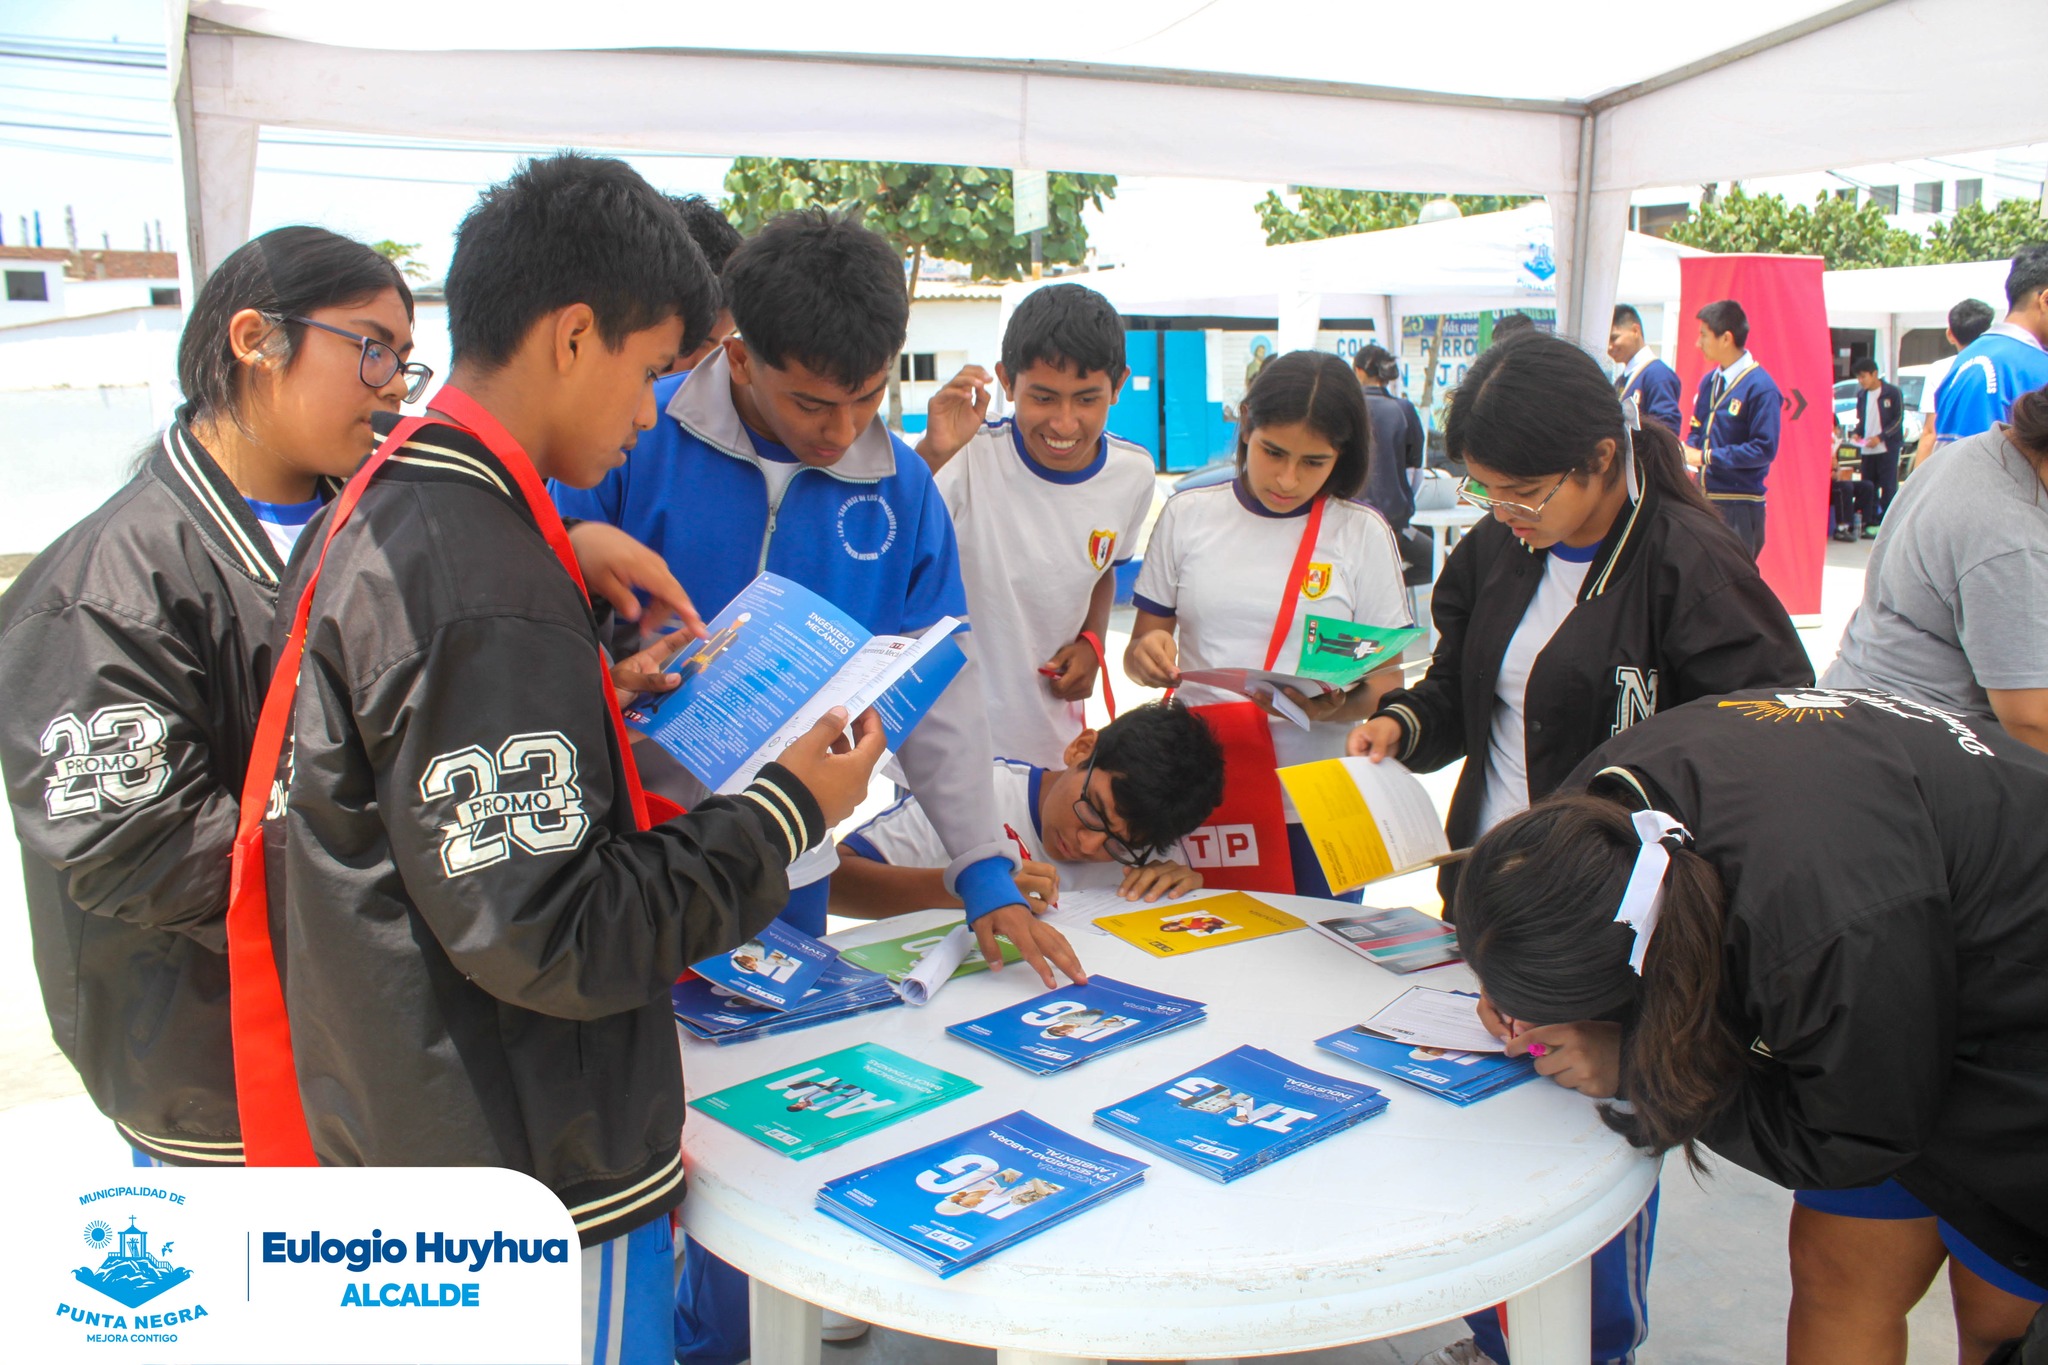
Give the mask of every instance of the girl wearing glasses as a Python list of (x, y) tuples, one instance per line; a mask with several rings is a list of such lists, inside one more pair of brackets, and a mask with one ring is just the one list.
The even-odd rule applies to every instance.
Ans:
[[(1414, 688), (1392, 692), (1349, 740), (1349, 752), (1430, 772), (1465, 759), (1446, 822), (1450, 844), (1460, 849), (1555, 789), (1597, 745), (1655, 713), (1704, 696), (1763, 686), (1801, 687), (1812, 683), (1812, 667), (1783, 607), (1685, 472), (1678, 442), (1660, 423), (1638, 424), (1597, 363), (1570, 341), (1536, 332), (1484, 352), (1452, 397), (1445, 427), (1447, 452), (1470, 470), (1465, 498), (1493, 512), (1453, 550), (1434, 588), (1433, 615), (1439, 638), (1430, 669)], [(1593, 1360), (1628, 1359), (1648, 1332), (1644, 1299), (1656, 1202), (1654, 1193), (1642, 1215), (1595, 1258)], [(1459, 1363), (1507, 1359), (1494, 1314), (1470, 1317), (1477, 1341), (1446, 1348)], [(1457, 916), (1455, 863), (1439, 876), (1448, 920)]]
[(136, 1151), (138, 1164), (239, 1165), (242, 1155), (231, 1058), (224, 923), (239, 792), (271, 658), (268, 637), (285, 559), (323, 497), (372, 451), (372, 421), (424, 387), (427, 371), (410, 363), (413, 299), (395, 267), (362, 244), (314, 227), (283, 227), (229, 255), (202, 287), (178, 349), (179, 384), (187, 400), (125, 488), (44, 551), (0, 602), (0, 755), (21, 847), (37, 966), (54, 1034), (97, 1104)]
[[(1357, 498), (1366, 486), (1371, 428), (1360, 387), (1347, 364), (1328, 352), (1298, 351), (1273, 359), (1261, 369), (1241, 405), (1236, 479), (1175, 494), (1163, 510), (1150, 539), (1134, 595), (1137, 617), (1124, 662), (1128, 676), (1145, 687), (1177, 687), (1183, 669), (1262, 667), (1293, 671), (1310, 615), (1392, 628), (1412, 622), (1399, 552), (1384, 517)], [(1313, 699), (1293, 697), (1313, 723), (1308, 730), (1275, 715), (1270, 723), (1274, 754), (1281, 766), (1341, 756), (1348, 724), (1372, 713), (1377, 697), (1399, 679), (1398, 661), (1391, 661), (1351, 690)], [(1291, 809), (1285, 809), (1295, 890), (1308, 895), (1330, 895), (1320, 864)], [(1190, 705), (1240, 700), (1232, 693), (1191, 683), (1178, 694)]]

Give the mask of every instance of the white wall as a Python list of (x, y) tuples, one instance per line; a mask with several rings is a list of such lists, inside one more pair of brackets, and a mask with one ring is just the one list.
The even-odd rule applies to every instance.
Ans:
[(75, 280), (67, 282), (63, 310), (67, 315), (81, 315), (131, 308), (152, 307), (152, 291), (159, 289), (177, 289), (180, 282), (174, 277), (169, 279), (141, 279)]
[(184, 316), (178, 309), (143, 307), (80, 317), (61, 317), (15, 325), (0, 316), (0, 390), (11, 391), (71, 387), (172, 385), (175, 381), (175, 351)]
[(904, 350), (910, 354), (933, 353), (936, 378), (933, 382), (913, 382), (902, 385), (903, 409), (906, 415), (922, 415), (931, 396), (965, 364), (976, 363), (992, 371), (999, 357), (1001, 300), (948, 298), (944, 295), (913, 300)]
[(9, 301), (4, 290), (0, 290), (0, 327), (61, 316), (65, 313), (65, 294), (66, 282), (63, 271), (63, 262), (0, 258), (0, 270), (7, 273), (24, 272), (40, 272), (44, 277), (46, 301)]

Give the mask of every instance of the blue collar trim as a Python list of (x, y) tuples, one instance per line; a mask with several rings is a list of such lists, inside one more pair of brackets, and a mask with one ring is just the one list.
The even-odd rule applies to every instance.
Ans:
[(1034, 765), (1029, 768), (1028, 789), (1028, 806), (1034, 832), (1042, 847), (1044, 839), (1041, 808), (1043, 780), (1046, 774), (1043, 768)]
[(1079, 469), (1068, 471), (1057, 470), (1045, 466), (1029, 454), (1015, 419), (1007, 420), (1013, 448), (1028, 470), (1045, 481), (1061, 485), (1075, 485), (1085, 482), (1101, 471), (1106, 463), (1107, 453), (1107, 436), (1106, 431), (1098, 440), (1096, 455), (1089, 464)]
[(1604, 540), (1583, 548), (1575, 548), (1559, 542), (1550, 546), (1550, 553), (1566, 562), (1578, 564), (1589, 564), (1597, 558), (1605, 544)]
[(1297, 509), (1289, 512), (1276, 512), (1267, 508), (1249, 491), (1244, 478), (1240, 476), (1232, 481), (1231, 487), (1240, 505), (1252, 514), (1269, 519), (1289, 519), (1307, 515), (1316, 503), (1317, 499), (1310, 499)]
[(290, 504), (269, 503), (253, 499), (245, 499), (257, 520), (276, 525), (305, 525), (325, 505), (326, 499), (317, 496), (312, 500)]

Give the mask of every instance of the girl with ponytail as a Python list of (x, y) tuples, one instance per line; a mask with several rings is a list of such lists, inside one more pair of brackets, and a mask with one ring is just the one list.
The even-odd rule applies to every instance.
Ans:
[[(1439, 640), (1427, 674), (1414, 687), (1390, 692), (1349, 739), (1348, 752), (1429, 772), (1464, 759), (1445, 825), (1453, 848), (1465, 847), (1558, 786), (1602, 742), (1652, 715), (1696, 698), (1756, 686), (1810, 684), (1812, 668), (1785, 611), (1686, 473), (1677, 438), (1618, 399), (1603, 367), (1571, 341), (1532, 330), (1495, 345), (1479, 358), (1450, 400), (1445, 427), (1446, 453), (1470, 470), (1465, 499), (1492, 512), (1454, 548), (1435, 586), (1431, 607)], [(1656, 1200), (1654, 1195), (1633, 1225), (1595, 1256), (1594, 1361), (1627, 1359), (1648, 1333), (1644, 1303)], [(1500, 1362), (1504, 1348), (1493, 1314), (1472, 1316), (1476, 1353)], [(1448, 917), (1463, 914), (1455, 863), (1439, 876)]]
[[(1496, 826), (1473, 850), (1457, 892), (1459, 943), (1482, 985), (1482, 1020), (1551, 1079), (1604, 1101), (1608, 1124), (1653, 1155), (1680, 1148), (1701, 1169), (1700, 1147), (1795, 1191), (1788, 1365), (1904, 1365), (1905, 1315), (1947, 1256), (1957, 1302), (1961, 1365), (1980, 1365), (2001, 1341), (2020, 1336), (2048, 1294), (2048, 920), (2048, 846), (2039, 829), (2048, 801), (2048, 759), (1989, 719), (1874, 689), (1759, 691), (1699, 702), (1650, 718), (1594, 752), (1562, 790)], [(1802, 1235), (1802, 1217), (1845, 1197), (1860, 1201), (1851, 1247)], [(1931, 1259), (1916, 1246), (1922, 1220), (1935, 1245)]]

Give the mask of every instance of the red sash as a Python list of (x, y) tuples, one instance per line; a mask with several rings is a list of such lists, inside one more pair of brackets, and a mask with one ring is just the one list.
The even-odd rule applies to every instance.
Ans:
[[(305, 637), (316, 589), (328, 551), (378, 471), (423, 425), (453, 425), (479, 439), (510, 472), (543, 536), (580, 592), (588, 594), (564, 527), (532, 462), (510, 433), (471, 397), (445, 385), (429, 405), (441, 418), (404, 418), (348, 483), (332, 508), (317, 562), (305, 586), (262, 709), (245, 778), (233, 855), (227, 924), (231, 987), (231, 1026), (245, 1158), (248, 1165), (317, 1165), (298, 1087), (289, 1026), (270, 928), (263, 829), (278, 765), (290, 732)], [(639, 829), (675, 814), (674, 804), (654, 798), (662, 808), (651, 814), (602, 654), (599, 679), (618, 744), (629, 799)]]
[[(1207, 887), (1292, 895), (1295, 889), (1276, 753), (1268, 713), (1249, 700), (1208, 704), (1189, 708), (1206, 721), (1225, 752), (1224, 798), (1202, 827), (1184, 841)], [(1319, 496), (1308, 513), (1262, 667), (1271, 671), (1290, 632), (1321, 525), (1327, 498)]]

